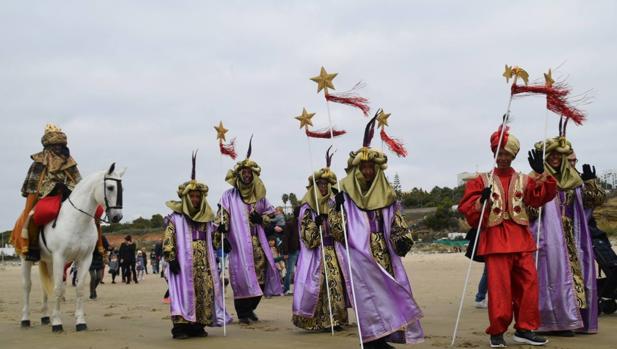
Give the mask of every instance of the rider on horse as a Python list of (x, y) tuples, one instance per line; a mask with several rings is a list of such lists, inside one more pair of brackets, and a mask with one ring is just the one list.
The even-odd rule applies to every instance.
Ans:
[[(40, 260), (40, 249), (38, 243), (39, 233), (43, 226), (57, 216), (62, 202), (68, 197), (75, 186), (81, 179), (76, 161), (71, 157), (67, 142), (67, 136), (61, 129), (52, 124), (47, 124), (41, 142), (44, 150), (30, 156), (33, 161), (29, 169), (21, 190), (22, 196), (26, 197), (26, 204), (13, 229), (11, 236), (11, 241), (17, 252), (25, 255), (27, 260), (36, 261)], [(100, 240), (100, 227), (99, 229), (99, 242)]]

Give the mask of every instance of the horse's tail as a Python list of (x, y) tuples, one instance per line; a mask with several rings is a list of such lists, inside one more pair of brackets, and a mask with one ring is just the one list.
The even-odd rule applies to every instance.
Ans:
[(53, 294), (53, 288), (54, 288), (52, 279), (49, 270), (47, 263), (41, 260), (39, 264), (39, 270), (41, 282), (43, 290), (47, 295), (50, 298)]

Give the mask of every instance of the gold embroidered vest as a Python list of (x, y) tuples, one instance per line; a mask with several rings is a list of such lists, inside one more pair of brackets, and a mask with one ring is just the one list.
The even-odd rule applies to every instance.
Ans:
[[(508, 197), (509, 201), (506, 206), (504, 200), (505, 196), (503, 187), (499, 178), (493, 178), (493, 183), (491, 197), (492, 205), (489, 212), (488, 227), (496, 226), (507, 220), (512, 220), (516, 223), (525, 226), (529, 225), (529, 221), (525, 205), (523, 201), (524, 197), (524, 191), (529, 180), (527, 175), (520, 173), (516, 173), (511, 180), (508, 190)], [(485, 187), (489, 181), (487, 173), (482, 173), (481, 177)]]

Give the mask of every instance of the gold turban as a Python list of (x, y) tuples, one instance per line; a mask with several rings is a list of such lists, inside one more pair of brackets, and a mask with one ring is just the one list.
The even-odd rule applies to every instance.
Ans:
[[(234, 168), (229, 170), (225, 178), (225, 181), (240, 191), (243, 201), (248, 204), (253, 204), (266, 196), (266, 188), (260, 178), (261, 168), (256, 162), (247, 158), (237, 163)], [(249, 168), (253, 173), (253, 181), (249, 184), (244, 184), (240, 179), (240, 173), (243, 168)]]
[[(381, 152), (367, 147), (363, 147), (355, 152), (351, 152), (347, 163), (348, 165), (346, 169), (347, 175), (341, 182), (341, 190), (345, 191), (359, 208), (363, 210), (375, 210), (389, 206), (396, 201), (396, 195), (392, 187), (387, 180), (384, 172), (387, 167), (387, 156)], [(362, 161), (372, 162), (375, 167), (375, 178), (369, 186), (361, 172), (359, 167)]]
[[(207, 196), (209, 189), (207, 185), (193, 180), (191, 180), (179, 185), (177, 192), (180, 201), (170, 201), (166, 202), (166, 206), (173, 210), (174, 212), (186, 215), (188, 217), (195, 222), (206, 223), (214, 220), (214, 214), (207, 201)], [(193, 207), (193, 206), (188, 193), (192, 191), (199, 191), (202, 195), (201, 203), (200, 207)]]
[[(568, 160), (568, 156), (574, 152), (572, 144), (563, 136), (551, 138), (546, 140), (546, 154), (545, 161), (551, 153), (555, 152), (561, 155), (561, 161), (560, 168), (556, 169), (552, 168), (549, 164), (545, 163), (545, 167), (550, 174), (555, 177), (559, 188), (563, 190), (573, 189), (583, 184), (583, 180), (577, 170), (572, 166)], [(535, 150), (542, 151), (545, 143), (541, 141), (535, 144)]]
[(65, 133), (59, 128), (52, 123), (46, 125), (45, 129), (44, 134), (41, 139), (41, 142), (44, 147), (46, 146), (58, 144), (63, 145), (67, 145), (67, 137)]

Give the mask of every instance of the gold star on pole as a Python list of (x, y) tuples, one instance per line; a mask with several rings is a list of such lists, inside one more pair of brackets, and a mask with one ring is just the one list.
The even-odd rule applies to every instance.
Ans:
[(313, 126), (311, 119), (316, 114), (314, 113), (309, 113), (305, 108), (303, 108), (302, 114), (294, 118), (300, 121), (300, 128), (304, 128), (302, 127), (308, 128), (308, 126)]
[(329, 93), (328, 92), (328, 88), (335, 89), (332, 81), (337, 75), (337, 73), (328, 74), (324, 67), (322, 65), (319, 75), (311, 78), (310, 79), (318, 84), (318, 88), (317, 93), (318, 93), (323, 89), (325, 94)]
[(552, 77), (552, 72), (550, 68), (548, 72), (549, 73), (544, 73), (545, 82), (545, 86), (550, 87), (552, 87), (555, 81), (554, 81)]
[(377, 117), (378, 127), (382, 127), (389, 126), (388, 123), (388, 118), (390, 117), (391, 113), (386, 113), (382, 110), (381, 110)]
[(529, 75), (523, 68), (516, 66), (512, 68), (512, 73), (517, 77), (522, 79), (526, 86), (528, 83)]
[(505, 70), (502, 76), (506, 78), (507, 83), (509, 83), (509, 81), (513, 76), (512, 67), (507, 65), (505, 65)]
[(214, 127), (217, 133), (217, 140), (219, 140), (223, 142), (227, 141), (226, 140), (225, 134), (228, 132), (228, 129), (225, 129), (223, 125), (222, 121), (220, 121), (219, 125)]

